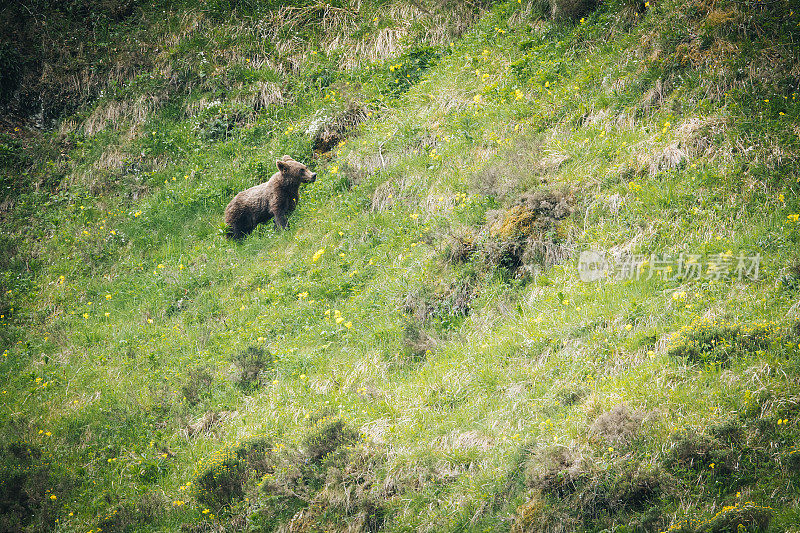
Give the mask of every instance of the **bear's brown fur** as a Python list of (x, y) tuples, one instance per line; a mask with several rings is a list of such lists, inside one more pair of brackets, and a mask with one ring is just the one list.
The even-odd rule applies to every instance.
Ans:
[(284, 155), (282, 159), (276, 161), (278, 171), (265, 183), (260, 184), (238, 193), (228, 205), (225, 210), (225, 222), (228, 227), (227, 238), (240, 239), (253, 230), (257, 224), (265, 222), (272, 218), (277, 230), (288, 228), (287, 218), (295, 208), (299, 198), (299, 187), (301, 183), (310, 183), (316, 180), (316, 173), (312, 173), (305, 165), (294, 160), (289, 155)]

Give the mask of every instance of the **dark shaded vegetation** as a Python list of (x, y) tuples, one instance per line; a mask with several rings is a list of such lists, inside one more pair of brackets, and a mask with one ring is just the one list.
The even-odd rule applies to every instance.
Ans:
[(252, 438), (230, 450), (222, 450), (210, 458), (207, 466), (201, 466), (200, 471), (194, 481), (194, 490), (197, 498), (201, 503), (218, 512), (236, 500), (243, 500), (248, 482), (257, 482), (264, 475), (272, 471), (269, 459), (273, 447), (267, 438)]
[(137, 0), (103, 0), (96, 2), (85, 0), (70, 0), (62, 2), (52, 2), (45, 0), (33, 0), (29, 2), (7, 2), (0, 11), (0, 27), (4, 28), (0, 42), (0, 64), (4, 66), (0, 80), (0, 108), (5, 116), (20, 119), (34, 117), (40, 126), (50, 126), (54, 120), (75, 111), (99, 95), (112, 75), (120, 81), (133, 76), (135, 72), (146, 68), (151, 64), (146, 49), (142, 49), (129, 42), (115, 54), (122, 61), (116, 62), (109, 61), (108, 46), (127, 31), (126, 21), (141, 14), (139, 6), (145, 3)]
[[(340, 418), (324, 414), (310, 425), (309, 432), (296, 447), (273, 446), (264, 438), (252, 439), (231, 449), (218, 452), (195, 478), (194, 487), (198, 500), (219, 515), (217, 519), (229, 527), (237, 527), (246, 521), (261, 531), (272, 531), (279, 527), (289, 527), (290, 531), (315, 531), (322, 527), (346, 523), (356, 531), (379, 531), (386, 520), (385, 502), (381, 502), (376, 491), (377, 472), (384, 460), (381, 451), (363, 442), (360, 436)], [(246, 497), (251, 506), (242, 506)]]
[[(625, 453), (616, 456), (616, 448), (609, 448), (611, 455), (600, 450), (576, 449), (561, 446), (534, 450), (529, 454), (525, 464), (527, 495), (517, 509), (514, 531), (555, 531), (557, 527), (569, 524), (569, 530), (601, 529), (624, 519), (634, 531), (665, 530), (688, 532), (769, 531), (774, 507), (793, 498), (791, 488), (800, 474), (797, 448), (794, 442), (796, 429), (787, 427), (781, 414), (768, 418), (760, 418), (755, 404), (752, 412), (722, 422), (703, 431), (679, 430), (672, 434), (667, 451), (659, 456), (645, 455), (634, 446), (623, 444)], [(705, 515), (694, 515), (672, 523), (664, 510), (674, 509), (683, 498), (698, 498), (709, 503), (722, 502), (717, 510)], [(600, 455), (606, 455), (607, 466), (601, 466)], [(756, 503), (768, 496), (769, 506)]]
[(260, 347), (254, 346), (250, 346), (246, 350), (239, 352), (232, 357), (231, 360), (235, 368), (234, 383), (245, 392), (253, 392), (269, 379), (268, 372), (274, 366), (274, 362), (272, 354)]

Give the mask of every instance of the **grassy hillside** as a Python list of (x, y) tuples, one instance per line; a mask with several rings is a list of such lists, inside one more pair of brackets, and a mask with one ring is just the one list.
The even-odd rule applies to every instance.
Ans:
[[(799, 11), (788, 1), (526, 1), (476, 4), (424, 2), (107, 2), (93, 11), (77, 0), (60, 7), (43, 2), (5, 8), (3, 21), (18, 21), (9, 42), (25, 42), (55, 12), (75, 22), (93, 13), (91, 30), (61, 42), (68, 30), (52, 28), (29, 57), (0, 49), (13, 77), (0, 79), (5, 109), (21, 114), (26, 94), (42, 91), (41, 122), (49, 113), (59, 120), (39, 131), (9, 113), (0, 140), (2, 191), (0, 478), (0, 531), (617, 531), (797, 531), (800, 520), (800, 220)], [(287, 232), (264, 224), (240, 244), (224, 239), (223, 210), (236, 192), (267, 179), (284, 153), (306, 163), (320, 177), (304, 188)], [(586, 251), (609, 267), (590, 280)]]

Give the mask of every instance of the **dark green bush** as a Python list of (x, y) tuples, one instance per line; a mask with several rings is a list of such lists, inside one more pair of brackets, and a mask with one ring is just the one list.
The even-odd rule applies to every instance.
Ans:
[(0, 42), (0, 102), (5, 102), (8, 98), (18, 86), (20, 74), (23, 68), (23, 58), (18, 49), (8, 42)]
[(257, 436), (232, 448), (219, 451), (203, 462), (199, 463), (196, 471), (198, 472), (193, 483), (195, 494), (199, 502), (217, 511), (237, 500), (242, 500), (245, 495), (245, 487), (249, 480), (258, 478), (271, 471), (270, 457), (272, 446), (270, 440), (265, 437)]
[(343, 447), (357, 442), (359, 436), (357, 432), (345, 424), (341, 418), (332, 416), (325, 416), (317, 422), (312, 430), (304, 439), (302, 445), (303, 453), (310, 463), (319, 463), (326, 459), (329, 455)]
[(188, 373), (187, 379), (181, 389), (185, 401), (190, 405), (196, 405), (204, 396), (208, 395), (210, 389), (214, 382), (214, 378), (207, 367), (192, 368)]
[(244, 391), (251, 392), (259, 388), (265, 378), (265, 373), (271, 369), (274, 365), (272, 354), (268, 351), (256, 346), (250, 346), (247, 349), (237, 353), (231, 359), (236, 371), (234, 377), (235, 384)]
[(77, 484), (75, 476), (66, 466), (55, 461), (47, 449), (28, 441), (15, 440), (10, 442), (0, 442), (0, 531), (50, 531), (55, 525), (60, 509), (61, 501), (69, 501), (70, 494)]
[(249, 522), (264, 531), (282, 530), (291, 521), (291, 531), (314, 531), (340, 529), (346, 524), (351, 531), (378, 531), (383, 527), (386, 517), (385, 504), (372, 488), (376, 485), (378, 472), (386, 457), (383, 451), (361, 440), (357, 431), (336, 414), (326, 410), (310, 418), (312, 426), (297, 449), (286, 449), (276, 460), (274, 470), (264, 477), (260, 485), (259, 504), (248, 518)]

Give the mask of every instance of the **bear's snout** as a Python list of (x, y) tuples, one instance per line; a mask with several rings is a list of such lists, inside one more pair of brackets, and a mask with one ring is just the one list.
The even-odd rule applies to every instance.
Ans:
[(315, 173), (311, 173), (309, 182), (314, 182), (316, 180), (317, 174)]

